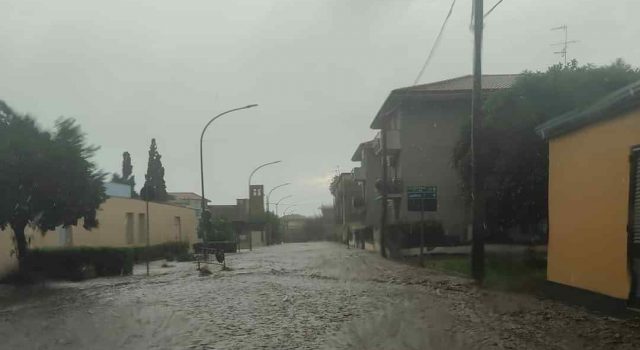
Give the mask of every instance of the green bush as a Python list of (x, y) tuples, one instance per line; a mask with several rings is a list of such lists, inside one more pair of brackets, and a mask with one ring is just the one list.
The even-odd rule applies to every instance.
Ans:
[(133, 257), (135, 262), (145, 262), (148, 256), (148, 260), (156, 260), (165, 259), (169, 261), (177, 260), (180, 261), (186, 261), (190, 260), (189, 245), (187, 242), (168, 242), (149, 246), (148, 251), (146, 246), (133, 247)]
[(44, 278), (74, 280), (80, 280), (97, 276), (109, 276), (128, 275), (132, 273), (133, 267), (133, 253), (131, 249), (127, 248), (91, 247), (77, 247), (75, 248), (58, 248), (36, 249), (30, 251), (26, 258), (25, 265), (27, 272)]

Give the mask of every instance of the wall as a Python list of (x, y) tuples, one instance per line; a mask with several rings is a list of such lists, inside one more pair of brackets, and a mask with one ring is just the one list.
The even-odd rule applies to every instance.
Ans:
[(266, 245), (264, 239), (264, 232), (262, 231), (251, 231), (251, 240), (252, 238), (251, 244), (252, 248), (254, 248), (261, 247)]
[(9, 228), (4, 230), (0, 231), (0, 276), (4, 275), (17, 267), (17, 262), (11, 253), (14, 248), (12, 237), (13, 233)]
[(626, 228), (628, 216), (629, 161), (630, 146), (640, 144), (640, 110), (621, 117), (600, 122), (549, 141), (549, 215), (548, 280), (600, 293), (620, 299), (627, 299), (630, 283), (627, 268), (627, 233)]
[[(147, 220), (140, 220), (141, 214), (145, 214), (145, 202), (140, 200), (127, 198), (111, 197), (99, 209), (97, 215), (99, 222), (99, 227), (87, 232), (81, 225), (71, 227), (71, 241), (73, 246), (105, 246), (116, 247), (137, 246), (146, 245), (145, 227)], [(196, 228), (197, 222), (194, 210), (178, 206), (155, 203), (149, 203), (150, 221), (150, 243), (155, 244), (179, 240), (187, 241), (191, 243), (196, 243)], [(0, 232), (0, 274), (15, 266), (15, 259), (9, 256), (13, 246), (11, 239), (13, 232), (8, 228)], [(32, 248), (61, 246), (60, 230), (50, 231), (43, 235), (32, 229), (27, 229), (26, 235), (31, 241)], [(127, 243), (126, 213), (133, 213), (133, 243)], [(176, 217), (180, 217), (180, 233), (176, 224)], [(141, 236), (139, 228), (143, 229)]]
[(364, 222), (366, 226), (379, 227), (380, 223), (381, 207), (381, 201), (376, 199), (379, 195), (375, 187), (375, 183), (377, 179), (381, 178), (381, 158), (375, 154), (373, 147), (367, 147), (369, 146), (363, 148), (363, 153), (361, 165), (364, 170), (366, 179), (364, 184), (365, 200), (365, 207), (366, 213)]
[[(404, 181), (405, 191), (407, 186), (422, 185), (436, 185), (438, 192), (438, 210), (434, 213), (429, 213), (425, 216), (441, 221), (447, 235), (454, 235), (465, 239), (467, 230), (467, 207), (464, 199), (464, 195), (459, 186), (460, 177), (453, 165), (453, 150), (461, 134), (461, 128), (470, 113), (470, 103), (466, 98), (461, 100), (440, 102), (432, 101), (423, 101), (419, 104), (415, 103), (402, 111), (401, 135), (400, 178)], [(403, 193), (399, 220), (412, 222), (419, 221), (420, 213), (407, 211), (406, 193)]]

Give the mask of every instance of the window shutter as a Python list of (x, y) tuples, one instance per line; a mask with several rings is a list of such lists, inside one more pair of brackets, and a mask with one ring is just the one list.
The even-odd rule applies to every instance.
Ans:
[(631, 172), (632, 176), (631, 183), (632, 209), (632, 216), (631, 239), (633, 244), (640, 244), (640, 147), (633, 150), (631, 158)]

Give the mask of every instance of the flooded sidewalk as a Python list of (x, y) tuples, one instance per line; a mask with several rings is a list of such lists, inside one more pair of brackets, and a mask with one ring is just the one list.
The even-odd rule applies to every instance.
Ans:
[(78, 283), (56, 283), (19, 289), (0, 285), (0, 349), (375, 349), (637, 349), (640, 345), (638, 323), (596, 316), (576, 308), (527, 296), (506, 294), (476, 289), (470, 281), (404, 265), (383, 259), (373, 253), (352, 249), (334, 243), (318, 242), (274, 246), (228, 255), (229, 271), (222, 271), (218, 265), (211, 266), (212, 276), (199, 276), (193, 263), (171, 263), (166, 267), (154, 261), (149, 278), (145, 274), (144, 265), (137, 266), (133, 276), (97, 279)]

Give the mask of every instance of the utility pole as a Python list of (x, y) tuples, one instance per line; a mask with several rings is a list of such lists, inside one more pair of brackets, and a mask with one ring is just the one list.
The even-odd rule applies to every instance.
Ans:
[(425, 207), (424, 203), (425, 199), (421, 197), (420, 201), (421, 203), (420, 224), (420, 246), (419, 263), (421, 267), (424, 267), (424, 254), (425, 238), (424, 240), (425, 232), (425, 221), (424, 217)]
[(342, 213), (343, 229), (346, 233), (346, 244), (348, 249), (349, 247), (349, 238), (350, 240), (349, 234), (346, 216), (347, 211), (346, 198), (346, 190), (345, 181), (346, 181), (345, 177), (344, 177), (340, 175), (340, 182), (342, 189)]
[(380, 140), (381, 144), (382, 164), (382, 184), (381, 188), (382, 192), (381, 195), (382, 209), (381, 213), (380, 236), (380, 248), (381, 256), (386, 258), (386, 252), (385, 248), (386, 240), (387, 203), (387, 196), (388, 176), (387, 172), (388, 168), (387, 161), (387, 131), (388, 123), (387, 121), (383, 121)]
[(482, 283), (484, 276), (484, 240), (483, 223), (484, 219), (482, 207), (484, 198), (482, 191), (478, 183), (478, 179), (477, 162), (476, 158), (479, 144), (478, 139), (479, 134), (482, 110), (482, 71), (481, 67), (483, 30), (483, 0), (474, 0), (474, 43), (473, 66), (473, 80), (472, 101), (470, 158), (471, 172), (472, 234), (472, 249), (471, 264), (472, 276), (478, 283)]
[(552, 46), (560, 46), (562, 47), (560, 51), (557, 51), (553, 53), (555, 54), (559, 54), (563, 59), (565, 67), (567, 64), (567, 51), (569, 44), (577, 43), (579, 41), (573, 40), (568, 40), (568, 27), (567, 25), (564, 25), (550, 29), (553, 31), (558, 30), (563, 30), (564, 32), (564, 40), (561, 42), (552, 44)]
[(145, 216), (146, 222), (146, 260), (146, 275), (149, 276), (150, 262), (150, 229), (149, 208), (149, 199), (147, 198), (145, 202), (146, 204), (146, 218)]

